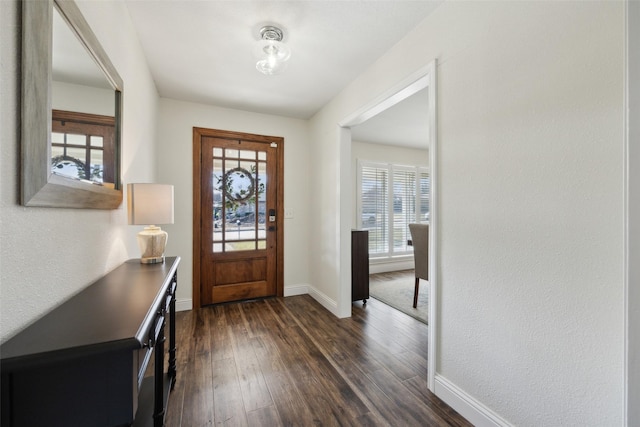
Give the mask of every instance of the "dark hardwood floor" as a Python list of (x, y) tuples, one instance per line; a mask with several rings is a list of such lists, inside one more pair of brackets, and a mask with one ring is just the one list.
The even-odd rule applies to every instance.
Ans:
[(166, 415), (166, 425), (188, 427), (222, 425), (241, 426), (469, 426), (468, 422), (429, 391), (426, 386), (427, 370), (427, 326), (373, 299), (364, 306), (354, 302), (352, 318), (337, 319), (308, 295), (213, 306), (177, 314), (178, 375)]

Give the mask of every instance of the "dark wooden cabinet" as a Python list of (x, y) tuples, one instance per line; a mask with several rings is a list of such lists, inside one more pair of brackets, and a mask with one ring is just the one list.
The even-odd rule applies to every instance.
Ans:
[(366, 301), (369, 297), (369, 264), (368, 241), (368, 230), (352, 230), (351, 243), (351, 262), (352, 294), (352, 301), (361, 300), (366, 304)]
[[(138, 259), (130, 260), (92, 284), (0, 346), (1, 400), (1, 426), (6, 427), (100, 426), (147, 425), (162, 426), (169, 392), (175, 380), (176, 370), (175, 323), (175, 298), (179, 257), (169, 257), (163, 264), (141, 264)], [(166, 347), (165, 328), (169, 322), (169, 339)], [(165, 354), (168, 353), (168, 368), (164, 370)]]

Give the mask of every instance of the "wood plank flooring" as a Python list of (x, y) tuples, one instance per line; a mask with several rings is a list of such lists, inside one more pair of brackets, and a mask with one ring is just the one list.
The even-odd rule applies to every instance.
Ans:
[(352, 318), (337, 319), (308, 295), (205, 307), (198, 310), (177, 313), (178, 376), (167, 410), (166, 423), (167, 427), (233, 426), (470, 426), (468, 422), (429, 391), (426, 386), (427, 368), (427, 326), (420, 322), (375, 300), (371, 300), (364, 306), (354, 302)]

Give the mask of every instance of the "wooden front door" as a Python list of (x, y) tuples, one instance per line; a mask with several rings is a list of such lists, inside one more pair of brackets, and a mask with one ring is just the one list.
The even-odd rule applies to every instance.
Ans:
[[(282, 295), (282, 164), (283, 138), (198, 128), (194, 128), (194, 235), (199, 241), (197, 249), (194, 237), (194, 300), (200, 300), (199, 306), (218, 303), (278, 295)], [(197, 283), (199, 296), (195, 293)]]

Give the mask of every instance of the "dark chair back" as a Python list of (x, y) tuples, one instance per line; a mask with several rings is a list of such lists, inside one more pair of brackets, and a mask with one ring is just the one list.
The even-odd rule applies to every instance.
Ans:
[(409, 225), (414, 255), (415, 269), (415, 277), (421, 279), (428, 280), (428, 260), (429, 256), (428, 251), (429, 246), (428, 243), (429, 224), (424, 224), (413, 223)]

